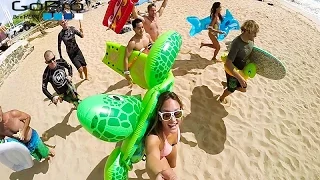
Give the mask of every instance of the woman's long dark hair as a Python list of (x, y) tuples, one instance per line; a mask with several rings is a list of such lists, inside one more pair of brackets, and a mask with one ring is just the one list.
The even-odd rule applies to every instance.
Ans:
[(166, 91), (159, 96), (157, 106), (156, 104), (156, 109), (154, 113), (154, 117), (153, 119), (154, 121), (152, 125), (147, 134), (147, 136), (151, 134), (155, 134), (156, 135), (161, 139), (159, 140), (164, 141), (162, 126), (162, 124), (160, 120), (160, 117), (158, 113), (161, 109), (165, 101), (169, 99), (172, 99), (178, 102), (180, 106), (181, 109), (183, 109), (183, 105), (181, 100), (179, 98), (174, 92)]
[[(220, 6), (222, 4), (220, 2), (216, 2), (214, 3), (213, 3), (210, 14), (211, 19), (214, 17), (217, 10)], [(223, 18), (221, 14), (219, 12), (219, 16), (218, 14), (220, 21), (223, 21)]]

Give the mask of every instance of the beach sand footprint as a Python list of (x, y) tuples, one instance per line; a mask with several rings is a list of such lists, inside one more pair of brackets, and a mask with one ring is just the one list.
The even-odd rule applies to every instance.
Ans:
[[(198, 146), (205, 151), (210, 154), (219, 154), (224, 148), (224, 144), (226, 140), (226, 128), (224, 122), (222, 118), (226, 117), (228, 114), (223, 105), (222, 105), (216, 100), (218, 96), (214, 96), (211, 90), (206, 86), (199, 86), (194, 88), (193, 93), (191, 97), (191, 113), (185, 117), (181, 129), (182, 133), (190, 132), (194, 133)], [(195, 142), (188, 142), (186, 138), (182, 137), (181, 140), (183, 143), (188, 144), (193, 147)]]

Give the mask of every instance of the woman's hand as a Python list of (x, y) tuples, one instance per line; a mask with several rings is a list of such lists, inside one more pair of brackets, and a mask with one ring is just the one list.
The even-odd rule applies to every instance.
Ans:
[(174, 170), (170, 168), (165, 170), (164, 170), (159, 173), (158, 174), (156, 178), (156, 180), (178, 180), (178, 179), (174, 171), (172, 171)]
[(222, 31), (221, 31), (218, 33), (226, 35), (226, 32)]

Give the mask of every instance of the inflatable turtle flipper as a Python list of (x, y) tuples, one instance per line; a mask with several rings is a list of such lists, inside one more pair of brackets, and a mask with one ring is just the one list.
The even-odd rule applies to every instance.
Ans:
[(130, 136), (133, 132), (136, 127), (141, 110), (141, 97), (135, 96), (115, 95), (101, 94), (91, 96), (81, 101), (78, 107), (77, 111), (77, 115), (80, 123), (89, 133), (98, 138), (104, 141), (111, 142), (118, 142), (123, 140)]
[(110, 155), (109, 156), (105, 165), (104, 174), (104, 179), (107, 180), (127, 180), (128, 178), (128, 169), (125, 164), (119, 161), (121, 161), (121, 152), (119, 147), (115, 149), (114, 149)]

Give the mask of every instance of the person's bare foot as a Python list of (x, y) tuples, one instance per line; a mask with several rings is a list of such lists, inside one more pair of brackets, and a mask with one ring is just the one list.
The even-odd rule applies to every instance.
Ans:
[(225, 99), (221, 99), (221, 95), (218, 99), (218, 101), (222, 104), (227, 104), (228, 103), (226, 99), (224, 98)]
[(81, 79), (83, 79), (83, 74), (81, 73), (79, 74)]
[(223, 61), (218, 59), (214, 57), (211, 59), (211, 60), (215, 62), (223, 62)]
[(226, 88), (227, 86), (227, 82), (221, 81), (221, 83), (223, 86), (223, 88)]
[(49, 148), (49, 157), (48, 155), (47, 159), (49, 162), (50, 164), (52, 160), (55, 155), (55, 153), (53, 149), (51, 148)]

